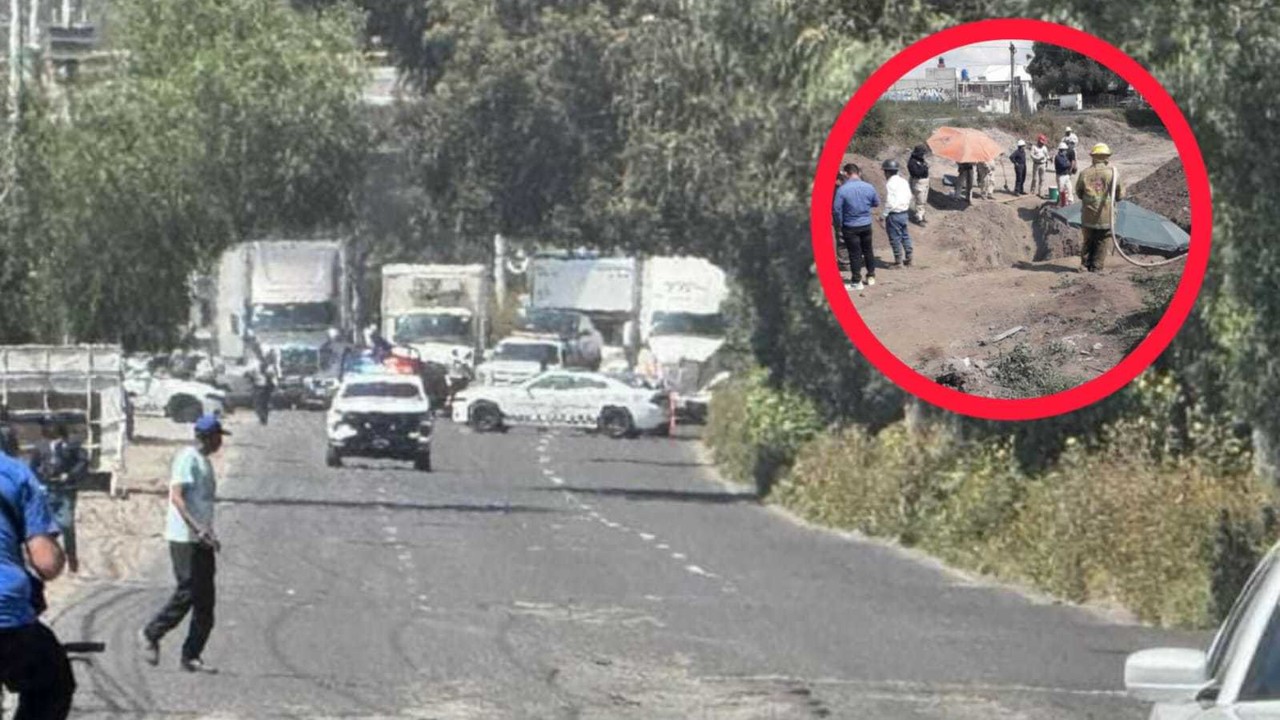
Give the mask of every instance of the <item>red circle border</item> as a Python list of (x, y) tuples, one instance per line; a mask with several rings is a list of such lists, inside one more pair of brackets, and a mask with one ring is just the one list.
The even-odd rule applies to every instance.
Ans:
[[(815, 173), (810, 212), (811, 235), (818, 276), (833, 313), (855, 346), (871, 363), (903, 389), (932, 404), (957, 413), (990, 420), (1034, 420), (1064, 414), (1098, 402), (1122, 388), (1153, 363), (1174, 338), (1194, 306), (1208, 266), (1212, 233), (1211, 188), (1200, 148), (1190, 126), (1172, 97), (1146, 69), (1118, 48), (1084, 31), (1054, 23), (1027, 19), (996, 19), (955, 26), (917, 41), (882, 65), (860, 86), (838, 116), (820, 154)], [(834, 192), (833, 182), (845, 152), (864, 116), (893, 83), (915, 68), (961, 46), (993, 40), (1030, 40), (1050, 43), (1071, 49), (1097, 60), (1121, 76), (1148, 102), (1168, 131), (1182, 160), (1190, 197), (1192, 230), (1184, 274), (1164, 315), (1142, 342), (1113, 368), (1093, 380), (1052, 395), (1023, 399), (1000, 399), (972, 395), (939, 384), (922, 375), (893, 355), (875, 336), (861, 318), (845, 290), (836, 261), (830, 218)]]

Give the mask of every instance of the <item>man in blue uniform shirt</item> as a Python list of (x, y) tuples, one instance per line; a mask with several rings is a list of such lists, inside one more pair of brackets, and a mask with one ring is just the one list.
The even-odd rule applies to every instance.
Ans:
[[(56, 578), (64, 568), (65, 558), (56, 538), (60, 531), (48, 507), (47, 493), (26, 464), (14, 458), (12, 443), (6, 441), (0, 449), (0, 682), (20, 697), (14, 720), (62, 720), (68, 716), (75, 688), (74, 677), (66, 654), (54, 633), (37, 619), (43, 602), (41, 583)], [(6, 428), (0, 438), (13, 438)]]
[(860, 169), (856, 164), (850, 163), (842, 167), (848, 179), (835, 193), (833, 208), (833, 225), (840, 227), (841, 238), (848, 250), (852, 290), (859, 291), (863, 289), (862, 273), (865, 266), (867, 285), (875, 285), (875, 270), (872, 243), (872, 209), (880, 206), (879, 197), (873, 186), (860, 178)]

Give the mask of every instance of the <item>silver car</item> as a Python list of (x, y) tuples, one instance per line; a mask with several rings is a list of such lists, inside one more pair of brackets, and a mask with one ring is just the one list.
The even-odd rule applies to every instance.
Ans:
[(1267, 553), (1247, 582), (1207, 651), (1184, 648), (1164, 648), (1140, 651), (1128, 657), (1124, 669), (1126, 690), (1134, 697), (1155, 703), (1150, 716), (1153, 720), (1234, 720), (1280, 718), (1280, 547), (1279, 543)]

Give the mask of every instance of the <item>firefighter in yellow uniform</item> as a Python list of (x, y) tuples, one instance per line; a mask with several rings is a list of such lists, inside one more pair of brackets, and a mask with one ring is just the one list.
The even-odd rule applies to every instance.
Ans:
[(1123, 187), (1114, 168), (1109, 165), (1111, 151), (1105, 143), (1099, 143), (1091, 149), (1092, 166), (1079, 174), (1075, 187), (1075, 193), (1082, 203), (1081, 219), (1082, 233), (1082, 271), (1099, 272), (1103, 270), (1109, 244), (1112, 240), (1112, 226), (1114, 203), (1124, 198)]

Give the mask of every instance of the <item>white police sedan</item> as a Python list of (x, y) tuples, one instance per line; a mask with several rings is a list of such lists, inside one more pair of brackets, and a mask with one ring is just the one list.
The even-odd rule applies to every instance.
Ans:
[(1280, 547), (1278, 543), (1262, 560), (1241, 591), (1208, 650), (1185, 648), (1161, 648), (1136, 652), (1127, 659), (1124, 672), (1125, 685), (1131, 696), (1154, 703), (1150, 720), (1246, 720), (1280, 719)]
[(572, 427), (599, 431), (613, 438), (633, 437), (643, 433), (660, 433), (670, 426), (670, 403), (666, 393), (646, 388), (637, 388), (599, 373), (567, 369), (549, 371), (514, 386), (472, 386), (454, 398), (452, 419), (456, 422), (465, 423), (480, 432), (498, 431), (513, 426)]

